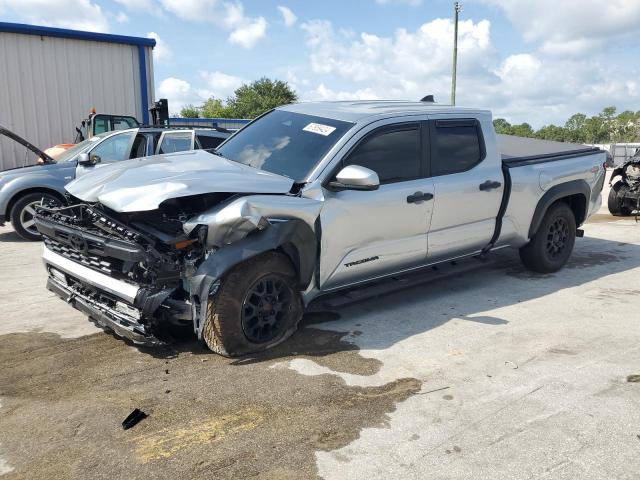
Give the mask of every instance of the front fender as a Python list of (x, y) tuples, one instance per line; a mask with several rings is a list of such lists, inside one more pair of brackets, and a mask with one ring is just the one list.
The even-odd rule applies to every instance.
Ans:
[(10, 213), (8, 209), (14, 198), (24, 192), (31, 190), (50, 190), (55, 192), (64, 197), (65, 193), (64, 185), (73, 179), (74, 169), (61, 169), (56, 171), (55, 174), (47, 172), (26, 174), (7, 179), (0, 187), (0, 212), (5, 214), (8, 217)]
[(189, 280), (189, 286), (192, 304), (197, 306), (197, 310), (193, 316), (195, 331), (201, 339), (201, 327), (200, 316), (206, 314), (209, 294), (215, 291), (215, 284), (233, 267), (253, 257), (265, 252), (274, 250), (279, 251), (289, 257), (298, 275), (298, 290), (305, 290), (311, 281), (316, 262), (318, 251), (318, 241), (313, 230), (305, 221), (298, 219), (293, 219), (271, 223), (262, 230), (254, 232), (248, 236), (230, 245), (226, 245), (208, 256)]

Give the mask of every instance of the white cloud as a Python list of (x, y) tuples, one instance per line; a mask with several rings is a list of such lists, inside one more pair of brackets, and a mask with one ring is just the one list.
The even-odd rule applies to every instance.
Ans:
[(123, 12), (118, 12), (115, 16), (115, 18), (116, 22), (121, 23), (125, 23), (129, 22), (129, 18), (127, 14)]
[(159, 63), (169, 61), (172, 57), (172, 52), (170, 48), (167, 44), (157, 33), (153, 32), (149, 32), (146, 36), (155, 40), (156, 41), (156, 45), (153, 50), (154, 61)]
[(277, 7), (281, 14), (283, 19), (283, 23), (284, 23), (286, 27), (290, 27), (294, 25), (297, 21), (297, 17), (293, 12), (292, 10), (285, 6), (279, 6)]
[(405, 4), (411, 6), (418, 6), (422, 5), (422, 0), (375, 0), (377, 4), (383, 5), (388, 4)]
[(345, 91), (335, 91), (325, 86), (322, 82), (317, 88), (308, 91), (304, 93), (304, 99), (312, 101), (343, 100), (375, 100), (379, 98), (373, 90), (369, 88), (360, 89), (353, 92)]
[(252, 48), (260, 39), (265, 37), (266, 33), (267, 23), (263, 17), (258, 17), (260, 18), (243, 23), (232, 31), (229, 36), (229, 41), (247, 49)]
[(89, 0), (0, 0), (0, 10), (6, 10), (11, 11), (29, 23), (73, 29), (100, 32), (109, 32), (109, 23), (105, 14), (99, 5), (93, 3)]
[(207, 98), (212, 96), (216, 98), (224, 100), (233, 94), (236, 89), (246, 82), (242, 78), (230, 75), (217, 71), (213, 72), (201, 71), (199, 76), (206, 81), (207, 88), (202, 92)]
[(183, 107), (189, 104), (198, 105), (202, 103), (206, 98), (193, 89), (190, 83), (181, 79), (173, 77), (168, 77), (160, 82), (157, 88), (157, 98), (167, 98), (170, 114), (178, 114)]
[(145, 11), (148, 13), (153, 13), (154, 10), (157, 10), (157, 5), (154, 0), (115, 0), (115, 2), (124, 6), (127, 10), (134, 11)]
[[(458, 104), (492, 109), (495, 115), (519, 122), (526, 121), (538, 127), (551, 122), (561, 123), (572, 114), (581, 111), (594, 114), (609, 104), (632, 109), (640, 108), (640, 94), (637, 80), (630, 70), (638, 67), (631, 64), (612, 76), (608, 56), (560, 57), (542, 50), (519, 53), (501, 59), (491, 41), (491, 24), (485, 20), (477, 21), (465, 20), (460, 22), (457, 91)], [(450, 93), (453, 26), (450, 19), (436, 19), (422, 25), (414, 31), (399, 28), (392, 36), (336, 31), (330, 22), (319, 20), (303, 23), (312, 75), (297, 71), (296, 84), (312, 77), (315, 87), (306, 87), (302, 93), (303, 100), (329, 100), (382, 98), (395, 99), (418, 99), (427, 94), (434, 94), (438, 102), (448, 103)]]
[(197, 106), (201, 105), (204, 101), (211, 97), (223, 100), (232, 95), (236, 89), (244, 83), (246, 83), (242, 78), (216, 71), (215, 72), (199, 71), (199, 79), (205, 84), (202, 88), (194, 86), (186, 80), (174, 77), (170, 77), (166, 78), (159, 83), (157, 89), (157, 98), (167, 98), (171, 114), (178, 114), (185, 105), (191, 104)]
[(503, 9), (512, 23), (520, 30), (526, 40), (540, 44), (543, 52), (565, 55), (570, 54), (578, 55), (593, 52), (594, 48), (604, 46), (607, 38), (617, 37), (637, 30), (640, 23), (640, 2), (636, 0), (521, 0), (483, 0), (487, 3), (495, 5)]
[(166, 11), (184, 20), (196, 23), (211, 23), (230, 32), (228, 40), (245, 48), (252, 48), (261, 38), (265, 37), (268, 24), (264, 17), (249, 17), (245, 15), (243, 4), (237, 1), (215, 0), (159, 0)]

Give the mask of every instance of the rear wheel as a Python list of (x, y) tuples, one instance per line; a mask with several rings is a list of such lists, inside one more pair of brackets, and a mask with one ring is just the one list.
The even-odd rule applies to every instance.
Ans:
[(35, 225), (35, 207), (44, 201), (46, 203), (53, 202), (61, 206), (61, 200), (57, 197), (51, 194), (45, 193), (32, 193), (23, 196), (17, 200), (12, 209), (10, 215), (12, 224), (17, 234), (26, 240), (35, 241), (41, 240), (41, 236)]
[(520, 257), (525, 267), (533, 271), (541, 273), (551, 273), (560, 270), (567, 262), (572, 252), (575, 243), (576, 233), (576, 223), (574, 213), (566, 203), (558, 202), (550, 207), (543, 218), (538, 230), (533, 236), (528, 244), (520, 249)]
[(221, 355), (232, 357), (268, 349), (285, 340), (295, 331), (302, 316), (303, 308), (300, 296), (296, 286), (296, 275), (290, 261), (284, 256), (275, 252), (268, 252), (248, 260), (232, 269), (223, 279), (217, 292), (209, 298), (207, 312), (203, 321), (202, 337), (208, 348)]
[(615, 216), (627, 216), (631, 215), (632, 211), (627, 207), (623, 206), (623, 204), (621, 196), (627, 188), (622, 182), (617, 182), (611, 186), (608, 198), (608, 208), (611, 214)]

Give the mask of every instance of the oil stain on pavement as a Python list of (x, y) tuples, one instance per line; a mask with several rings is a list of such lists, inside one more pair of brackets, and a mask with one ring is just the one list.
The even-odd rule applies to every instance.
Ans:
[[(253, 478), (304, 479), (317, 477), (315, 451), (340, 449), (358, 438), (363, 428), (383, 427), (398, 404), (420, 390), (421, 381), (408, 377), (375, 387), (352, 387), (335, 375), (305, 376), (288, 369), (271, 368), (275, 363), (292, 358), (310, 358), (323, 365), (359, 375), (371, 375), (380, 369), (379, 361), (361, 357), (356, 346), (342, 339), (349, 333), (320, 330), (307, 326), (278, 348), (252, 358), (230, 360), (209, 353), (193, 342), (183, 342), (169, 349), (142, 350), (104, 333), (69, 340), (50, 333), (16, 333), (0, 336), (0, 361), (4, 368), (0, 379), (2, 456), (15, 468), (2, 479), (20, 478)], [(126, 432), (119, 423), (135, 408), (143, 409), (150, 416)]]

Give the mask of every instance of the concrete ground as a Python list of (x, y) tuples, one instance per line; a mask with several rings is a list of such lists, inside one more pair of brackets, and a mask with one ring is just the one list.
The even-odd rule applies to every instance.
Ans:
[[(631, 218), (613, 218), (604, 210), (587, 224), (568, 267), (554, 275), (535, 275), (523, 270), (514, 251), (502, 251), (494, 261), (440, 282), (433, 282), (335, 310), (307, 315), (302, 329), (287, 343), (264, 355), (233, 361), (209, 353), (186, 339), (166, 349), (139, 349), (102, 331), (44, 289), (45, 276), (39, 258), (42, 245), (20, 241), (9, 227), (0, 230), (0, 365), (0, 475), (3, 480), (23, 478), (126, 479), (168, 478), (347, 479), (458, 479), (637, 479), (640, 471), (640, 385), (640, 311), (640, 226)], [(121, 421), (137, 406), (150, 415), (133, 428), (124, 432)]]

